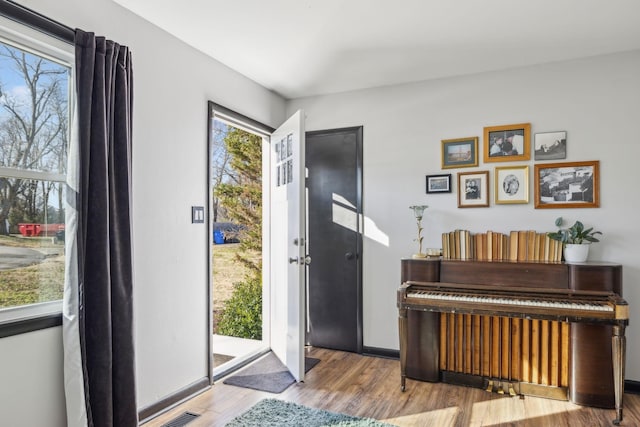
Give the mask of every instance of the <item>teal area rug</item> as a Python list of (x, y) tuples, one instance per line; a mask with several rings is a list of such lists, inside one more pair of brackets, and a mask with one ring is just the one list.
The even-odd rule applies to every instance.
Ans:
[(246, 412), (229, 422), (225, 427), (291, 427), (296, 426), (307, 427), (392, 427), (392, 425), (368, 418), (361, 418), (307, 407), (293, 403), (275, 399), (263, 399)]

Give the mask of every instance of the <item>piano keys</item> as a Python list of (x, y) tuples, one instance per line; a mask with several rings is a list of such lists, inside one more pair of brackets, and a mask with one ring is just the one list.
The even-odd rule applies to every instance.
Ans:
[(472, 286), (462, 287), (458, 284), (435, 282), (421, 282), (409, 281), (402, 285), (406, 288), (403, 305), (414, 305), (419, 309), (429, 309), (462, 313), (483, 314), (511, 317), (525, 317), (534, 316), (551, 320), (578, 321), (582, 318), (589, 318), (591, 323), (602, 320), (609, 324), (611, 319), (629, 319), (628, 305), (619, 295), (609, 292), (584, 291), (560, 292), (549, 290), (537, 293), (535, 289), (515, 288), (510, 291), (503, 288), (497, 291), (487, 286)]
[[(480, 387), (502, 393), (539, 395), (570, 400), (575, 403), (616, 409), (616, 423), (622, 419), (622, 399), (625, 344), (624, 330), (628, 322), (628, 306), (622, 297), (621, 265), (605, 263), (572, 264), (498, 261), (422, 260), (406, 259), (402, 261), (402, 285), (398, 292), (401, 369), (401, 382), (403, 391), (406, 377), (429, 381), (442, 381)], [(611, 352), (602, 352), (602, 348), (612, 348)], [(593, 372), (604, 373), (594, 377)]]

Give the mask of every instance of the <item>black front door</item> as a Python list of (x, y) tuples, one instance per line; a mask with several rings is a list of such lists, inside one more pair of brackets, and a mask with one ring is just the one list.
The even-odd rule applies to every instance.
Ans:
[(361, 235), (362, 159), (362, 127), (309, 132), (306, 135), (306, 153), (308, 204), (308, 251), (312, 261), (308, 270), (308, 316), (307, 343), (314, 346), (356, 352), (362, 352), (362, 303), (361, 265), (362, 239)]

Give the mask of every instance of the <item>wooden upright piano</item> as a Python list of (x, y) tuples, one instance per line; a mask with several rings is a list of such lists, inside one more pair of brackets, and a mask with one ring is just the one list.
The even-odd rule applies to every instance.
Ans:
[(622, 400), (624, 383), (625, 341), (624, 335), (629, 315), (627, 303), (622, 298), (622, 266), (610, 263), (569, 264), (554, 262), (530, 262), (433, 259), (402, 259), (401, 264), (401, 285), (398, 292), (401, 375), (401, 387), (404, 392), (406, 377), (426, 381), (439, 381), (483, 388), (489, 391), (514, 395), (533, 395), (568, 400), (578, 404), (616, 409), (615, 425), (622, 421)]

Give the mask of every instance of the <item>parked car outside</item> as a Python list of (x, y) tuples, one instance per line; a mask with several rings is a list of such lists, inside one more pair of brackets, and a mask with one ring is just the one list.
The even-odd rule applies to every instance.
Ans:
[(245, 226), (236, 224), (229, 222), (214, 222), (213, 232), (214, 244), (239, 243), (242, 231), (247, 228)]

